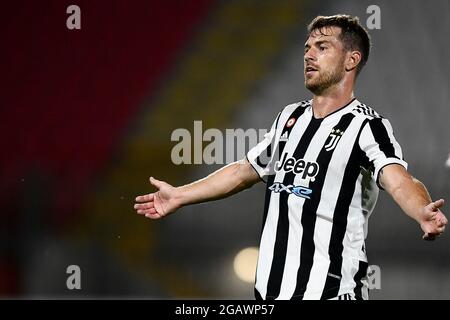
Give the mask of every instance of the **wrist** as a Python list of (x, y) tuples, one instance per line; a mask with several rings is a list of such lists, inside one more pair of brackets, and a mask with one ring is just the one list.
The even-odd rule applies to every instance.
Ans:
[(425, 206), (421, 206), (419, 210), (419, 212), (416, 218), (416, 220), (420, 225), (424, 224), (427, 220), (426, 208)]
[(425, 225), (430, 222), (430, 220), (432, 217), (433, 213), (430, 209), (429, 207), (429, 203), (424, 203), (420, 208), (419, 213), (416, 219), (418, 223), (422, 226), (423, 225)]
[(174, 200), (177, 207), (180, 208), (188, 204), (188, 199), (187, 201), (185, 189), (182, 185), (181, 187), (176, 187), (175, 190), (175, 195)]

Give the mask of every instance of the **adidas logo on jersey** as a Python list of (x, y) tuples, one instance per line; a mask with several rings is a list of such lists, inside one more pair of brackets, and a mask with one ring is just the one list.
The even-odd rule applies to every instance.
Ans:
[(284, 141), (285, 143), (288, 139), (288, 133), (286, 130), (281, 136), (279, 141), (282, 142)]

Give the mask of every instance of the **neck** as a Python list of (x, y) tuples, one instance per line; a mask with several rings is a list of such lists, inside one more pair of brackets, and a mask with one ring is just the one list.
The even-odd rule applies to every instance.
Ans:
[(339, 109), (349, 103), (354, 97), (353, 89), (353, 85), (351, 85), (345, 81), (344, 81), (327, 89), (323, 92), (319, 94), (315, 94), (313, 98), (313, 113), (315, 118), (323, 118)]

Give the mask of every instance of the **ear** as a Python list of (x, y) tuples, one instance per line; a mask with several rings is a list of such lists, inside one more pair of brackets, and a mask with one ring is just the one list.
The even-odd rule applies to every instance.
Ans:
[(345, 64), (345, 69), (346, 71), (350, 71), (356, 68), (360, 62), (362, 57), (361, 53), (358, 51), (348, 51), (347, 54)]

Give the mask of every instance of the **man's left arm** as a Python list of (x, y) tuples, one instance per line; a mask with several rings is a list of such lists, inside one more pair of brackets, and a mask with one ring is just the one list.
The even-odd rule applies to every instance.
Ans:
[(393, 198), (406, 214), (418, 222), (424, 233), (423, 240), (433, 240), (444, 232), (446, 224), (449, 222), (440, 209), (444, 203), (443, 199), (438, 200), (433, 202), (425, 186), (418, 180), (409, 174), (407, 170), (402, 166), (397, 164), (390, 164), (381, 169), (379, 175), (379, 183)]

